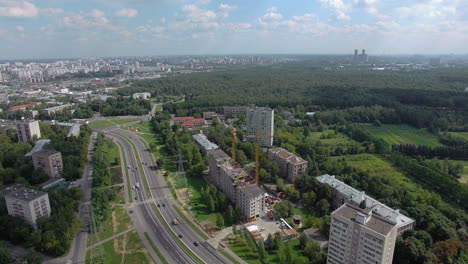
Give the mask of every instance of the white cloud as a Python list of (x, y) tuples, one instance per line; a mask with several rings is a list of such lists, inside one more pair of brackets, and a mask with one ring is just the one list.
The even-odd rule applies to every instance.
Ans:
[(125, 8), (116, 12), (115, 15), (119, 17), (125, 17), (130, 18), (135, 17), (138, 13), (139, 12), (135, 9), (129, 8)]
[(40, 9), (40, 13), (44, 15), (49, 15), (51, 16), (60, 14), (64, 13), (64, 10), (60, 8), (42, 8), (44, 9)]
[(313, 21), (317, 19), (315, 15), (313, 14), (307, 13), (301, 16), (293, 16), (292, 19), (296, 21)]
[(24, 27), (19, 25), (17, 27), (16, 25), (16, 30), (20, 32), (24, 32)]
[(197, 3), (203, 5), (207, 4), (211, 2), (211, 0), (198, 0)]
[(343, 2), (343, 0), (320, 0), (321, 5), (330, 9), (334, 10), (336, 17), (336, 19), (341, 20), (349, 20), (350, 18), (347, 14), (348, 11), (349, 13), (350, 8), (348, 5)]
[(278, 8), (274, 6), (269, 8), (266, 10), (267, 13), (272, 12), (277, 12), (278, 10)]
[(379, 11), (378, 6), (380, 5), (380, 1), (378, 0), (356, 0), (354, 1), (354, 5), (356, 8), (360, 8), (363, 9), (369, 14), (375, 17), (380, 19), (384, 19), (388, 18), (388, 16), (384, 14), (383, 14)]
[(0, 0), (0, 16), (13, 17), (34, 17), (38, 15), (39, 11), (39, 9), (32, 3), (27, 1), (19, 0)]
[(397, 14), (400, 18), (419, 19), (423, 18), (430, 19), (440, 19), (449, 18), (457, 15), (457, 7), (458, 1), (442, 0), (430, 0), (430, 1), (418, 3), (413, 5), (399, 7), (395, 9)]
[(283, 17), (283, 15), (279, 13), (275, 12), (268, 12), (258, 19), (258, 22), (261, 27), (266, 28), (274, 28), (278, 26)]

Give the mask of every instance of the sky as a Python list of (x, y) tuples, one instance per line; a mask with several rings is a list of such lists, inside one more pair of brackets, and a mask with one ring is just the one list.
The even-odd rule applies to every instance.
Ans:
[(468, 0), (232, 0), (39, 0), (0, 0), (0, 59), (13, 59), (106, 56), (126, 56), (206, 54), (351, 54), (356, 49), (366, 49), (369, 55), (410, 54), (468, 54)]

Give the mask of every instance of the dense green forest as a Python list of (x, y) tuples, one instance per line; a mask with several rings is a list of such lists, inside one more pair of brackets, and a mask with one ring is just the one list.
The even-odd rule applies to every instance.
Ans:
[[(153, 119), (155, 130), (169, 153), (174, 156), (180, 148), (189, 162), (188, 175), (197, 175), (207, 163), (199, 155), (188, 133), (169, 125), (168, 114), (185, 115), (198, 115), (207, 110), (222, 112), (223, 105), (249, 105), (269, 106), (275, 109), (275, 133), (274, 144), (299, 155), (309, 162), (309, 169), (292, 185), (285, 185), (279, 177), (278, 166), (262, 152), (260, 156), (260, 178), (262, 183), (277, 183), (279, 189), (286, 193), (291, 201), (300, 203), (325, 219), (331, 211), (331, 190), (319, 184), (314, 177), (325, 173), (333, 174), (346, 183), (372, 196), (416, 220), (416, 230), (406, 232), (397, 242), (394, 263), (434, 264), (439, 263), (464, 263), (468, 254), (468, 237), (466, 229), (468, 221), (468, 185), (457, 181), (464, 168), (457, 160), (468, 160), (468, 140), (449, 131), (468, 131), (468, 93), (462, 92), (468, 84), (468, 69), (440, 69), (416, 71), (374, 71), (366, 69), (324, 69), (304, 63), (290, 63), (269, 66), (191, 74), (136, 82), (129, 88), (118, 90), (119, 95), (127, 95), (134, 92), (149, 91), (154, 96), (172, 95), (186, 97), (184, 102), (168, 103), (164, 106), (165, 113)], [(384, 130), (383, 124), (407, 124), (409, 133), (420, 138), (417, 144), (393, 143), (370, 132), (369, 126)], [(236, 160), (242, 165), (254, 158), (254, 144), (243, 142), (243, 126), (246, 118), (242, 116), (235, 124), (239, 140), (236, 152)], [(205, 132), (209, 139), (219, 145), (226, 153), (230, 153), (231, 131), (215, 121)], [(293, 112), (296, 119), (287, 122), (279, 115), (283, 111)], [(305, 112), (316, 112), (312, 117)]]

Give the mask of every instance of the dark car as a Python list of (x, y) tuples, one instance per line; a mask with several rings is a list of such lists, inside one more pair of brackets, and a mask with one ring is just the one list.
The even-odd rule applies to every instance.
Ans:
[(198, 246), (198, 242), (196, 241), (194, 241), (193, 244), (194, 246)]
[(160, 207), (162, 205), (158, 204), (157, 203), (157, 207)]
[(178, 235), (179, 238), (183, 238), (183, 235), (181, 234)]
[(162, 204), (163, 207), (165, 207), (165, 204)]

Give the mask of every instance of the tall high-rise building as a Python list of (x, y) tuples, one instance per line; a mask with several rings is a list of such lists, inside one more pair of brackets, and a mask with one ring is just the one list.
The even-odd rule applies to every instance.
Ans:
[(26, 142), (30, 140), (33, 140), (36, 135), (36, 139), (37, 139), (41, 138), (41, 134), (39, 124), (40, 123), (36, 120), (24, 120), (16, 123), (17, 132), (18, 140), (21, 141)]
[(246, 121), (247, 123), (247, 129), (246, 133), (248, 142), (257, 142), (257, 136), (261, 147), (270, 147), (273, 145), (274, 125), (274, 110), (267, 107), (255, 107), (247, 109)]
[(57, 151), (53, 150), (46, 149), (33, 153), (32, 156), (34, 168), (37, 170), (41, 170), (45, 173), (51, 178), (61, 177), (59, 176), (63, 170), (63, 166), (61, 153)]
[(332, 218), (331, 220), (327, 264), (391, 264), (393, 259), (395, 244), (397, 236), (397, 228), (395, 223), (377, 214), (373, 213), (372, 209), (363, 209), (357, 206), (345, 203), (331, 214)]
[(5, 199), (7, 210), (9, 215), (19, 217), (23, 219), (35, 228), (37, 228), (37, 219), (42, 218), (46, 218), (50, 217), (51, 211), (48, 194), (45, 192), (35, 190), (27, 188), (20, 184), (8, 187), (0, 192), (0, 196), (4, 197)]

